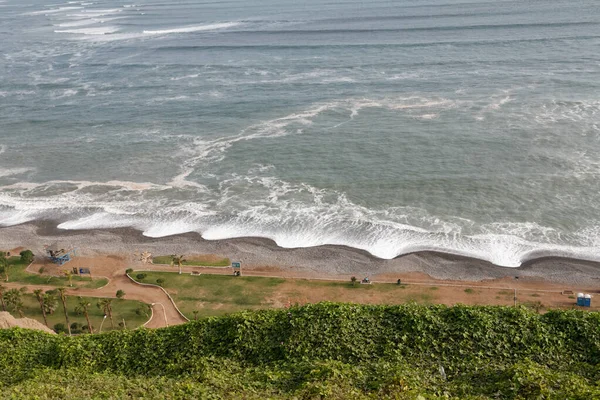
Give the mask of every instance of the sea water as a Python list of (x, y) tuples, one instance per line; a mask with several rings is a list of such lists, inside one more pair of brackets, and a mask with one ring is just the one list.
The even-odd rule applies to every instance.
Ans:
[(415, 251), (434, 250), (477, 257), (504, 266), (517, 266), (527, 259), (544, 255), (560, 255), (600, 260), (600, 8), (597, 0), (487, 1), (474, 0), (320, 1), (93, 0), (80, 1), (0, 0), (0, 225), (8, 226), (41, 219), (55, 219), (62, 229), (135, 227), (151, 238), (196, 231), (208, 240), (247, 236), (269, 237), (285, 248), (338, 244), (363, 249), (383, 259)]

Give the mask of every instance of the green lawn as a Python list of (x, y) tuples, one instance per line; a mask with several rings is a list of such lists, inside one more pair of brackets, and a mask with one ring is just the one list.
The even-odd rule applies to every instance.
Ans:
[[(26, 271), (28, 264), (21, 262), (20, 257), (15, 256), (9, 258), (8, 261), (10, 266), (8, 272), (9, 278), (9, 282), (20, 283), (26, 285), (41, 285), (64, 286), (69, 286), (68, 278), (63, 276), (55, 276), (34, 274)], [(74, 275), (71, 279), (72, 279), (73, 286), (87, 288), (97, 288), (106, 285), (109, 281), (105, 278), (99, 278), (83, 277)]]
[[(156, 284), (157, 279), (164, 279), (163, 286), (173, 298), (180, 310), (190, 319), (194, 318), (193, 310), (198, 310), (201, 317), (221, 315), (242, 310), (264, 308), (269, 306), (267, 299), (273, 292), (276, 287), (285, 282), (285, 279), (275, 278), (249, 277), (237, 277), (226, 275), (212, 275), (208, 274), (197, 276), (167, 272), (144, 272), (148, 276), (141, 282)], [(130, 275), (135, 278), (139, 271)]]
[(367, 285), (357, 284), (353, 285), (349, 282), (259, 277), (235, 277), (231, 275), (217, 275), (205, 274), (197, 276), (172, 272), (136, 271), (130, 275), (137, 280), (136, 276), (141, 273), (147, 274), (142, 283), (158, 284), (157, 280), (162, 279), (161, 286), (166, 289), (182, 312), (190, 319), (194, 318), (193, 311), (198, 311), (198, 317), (216, 316), (249, 309), (282, 307), (290, 302), (291, 304), (324, 301), (351, 301), (361, 303), (394, 303), (412, 301), (430, 305), (434, 300), (432, 293), (422, 293), (417, 287), (415, 292), (407, 292), (404, 285), (382, 283)]
[[(224, 267), (232, 265), (229, 258), (211, 258), (195, 257), (182, 263), (182, 265), (191, 266), (212, 266)], [(159, 264), (170, 265), (172, 260), (171, 256), (158, 256), (153, 258), (153, 264)]]
[[(120, 329), (118, 323), (125, 320), (125, 324), (128, 329), (135, 328), (145, 323), (149, 317), (137, 315), (136, 310), (144, 304), (140, 301), (117, 299), (113, 299), (112, 305), (113, 311), (113, 318), (115, 329)], [(44, 322), (38, 302), (33, 294), (28, 293), (23, 295), (24, 311), (25, 317), (36, 319), (42, 323)], [(92, 325), (96, 332), (99, 328), (103, 318), (103, 311), (96, 305), (100, 298), (84, 297), (92, 305), (89, 309), (89, 315)], [(76, 322), (83, 325), (87, 325), (84, 315), (78, 315), (75, 311), (78, 301), (77, 296), (67, 296), (67, 307), (70, 323)], [(55, 324), (60, 323), (66, 324), (62, 304), (58, 296), (58, 306), (55, 312), (51, 315), (47, 315), (48, 325), (52, 328)], [(107, 318), (102, 327), (102, 332), (111, 330), (110, 319)], [(20, 318), (19, 314), (15, 312), (10, 313), (17, 318)]]

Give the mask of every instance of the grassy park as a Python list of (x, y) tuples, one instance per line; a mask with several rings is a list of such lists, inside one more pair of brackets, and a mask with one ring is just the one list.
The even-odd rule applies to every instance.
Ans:
[[(424, 285), (387, 283), (360, 284), (359, 282), (277, 278), (271, 277), (219, 275), (213, 274), (192, 275), (173, 272), (135, 271), (129, 275), (139, 282), (160, 285), (170, 294), (181, 311), (190, 319), (223, 315), (238, 311), (285, 307), (291, 305), (317, 303), (323, 301), (348, 302), (363, 304), (395, 304), (414, 303), (424, 305), (440, 304), (499, 305), (509, 306), (514, 304), (513, 290), (473, 286), (468, 288), (462, 286), (423, 284)], [(534, 292), (525, 290), (518, 293), (518, 303), (539, 312), (557, 308), (568, 309), (575, 308), (573, 299), (558, 292)], [(597, 310), (596, 305), (590, 310)]]
[[(126, 328), (130, 329), (135, 328), (145, 323), (150, 317), (150, 313), (144, 309), (144, 303), (132, 300), (116, 299), (112, 299), (112, 312), (114, 329), (122, 329), (119, 323), (124, 324)], [(26, 293), (22, 295), (23, 307), (23, 313), (25, 317), (32, 318), (44, 323), (39, 303), (34, 295), (30, 293)], [(96, 305), (101, 298), (87, 297), (82, 297), (83, 300), (90, 305), (88, 309), (88, 315), (94, 331), (98, 333), (104, 314), (103, 310)], [(74, 296), (67, 296), (67, 308), (70, 324), (77, 323), (82, 326), (86, 326), (87, 322), (84, 315), (76, 311), (79, 302), (79, 298)], [(47, 314), (48, 327), (52, 328), (59, 323), (65, 324), (65, 317), (60, 299), (57, 295), (57, 305), (55, 311), (51, 314)], [(102, 327), (102, 332), (111, 330), (111, 322), (107, 317)], [(21, 316), (16, 312), (10, 312), (14, 317), (18, 318)]]
[[(248, 309), (280, 308), (288, 305), (314, 303), (321, 301), (343, 301), (370, 304), (397, 304), (411, 302), (422, 304), (431, 304), (435, 302), (437, 293), (431, 290), (390, 283), (377, 283), (366, 285), (349, 282), (275, 278), (204, 274), (200, 275), (180, 274), (173, 272), (136, 271), (130, 274), (133, 278), (142, 283), (159, 284), (169, 293), (182, 312), (190, 319), (197, 317), (217, 316)], [(142, 279), (139, 278), (140, 274), (146, 275)]]
[[(25, 285), (48, 285), (60, 287), (63, 286), (70, 286), (71, 283), (73, 287), (89, 288), (92, 289), (102, 287), (108, 283), (107, 278), (99, 278), (83, 277), (76, 275), (72, 275), (70, 279), (66, 276), (58, 276), (39, 274), (35, 274), (25, 271), (29, 263), (23, 262), (19, 256), (13, 256), (7, 258), (8, 266), (7, 270), (8, 276), (8, 282), (15, 283), (19, 283)], [(71, 270), (67, 265), (64, 270)]]
[[(202, 255), (196, 256), (188, 257), (180, 263), (185, 266), (223, 267), (230, 266), (231, 263), (229, 258), (225, 258), (213, 255)], [(153, 264), (159, 264), (170, 265), (173, 260), (173, 256), (169, 255), (165, 255), (163, 256), (157, 256), (152, 259)]]

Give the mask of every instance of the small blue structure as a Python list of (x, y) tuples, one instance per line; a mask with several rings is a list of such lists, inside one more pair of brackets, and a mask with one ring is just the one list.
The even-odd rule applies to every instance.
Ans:
[(589, 294), (578, 293), (577, 298), (577, 306), (586, 307), (591, 307), (591, 295)]
[(61, 266), (70, 261), (72, 258), (76, 256), (76, 250), (74, 249), (67, 250), (63, 249), (59, 249), (54, 246), (50, 247), (47, 247), (46, 250), (48, 254), (48, 257), (50, 261)]

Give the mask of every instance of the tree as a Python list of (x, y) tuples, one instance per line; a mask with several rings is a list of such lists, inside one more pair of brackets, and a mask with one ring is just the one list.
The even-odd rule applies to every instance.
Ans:
[(151, 307), (149, 304), (145, 304), (145, 303), (141, 305), (135, 310), (136, 314), (142, 316), (142, 315), (148, 318), (151, 314)]
[(99, 301), (98, 300), (97, 307), (102, 310), (103, 310), (104, 314), (108, 316), (110, 319), (111, 325), (111, 329), (114, 329), (114, 325), (112, 313), (112, 299), (103, 299)]
[(140, 282), (141, 281), (146, 278), (147, 274), (143, 273), (140, 273), (136, 275), (136, 280), (137, 278)]
[(9, 280), (8, 270), (10, 266), (10, 265), (6, 256), (6, 253), (0, 251), (0, 273), (4, 274), (6, 278), (6, 282), (10, 281)]
[(69, 286), (73, 287), (72, 280), (72, 275), (73, 275), (72, 271), (68, 270), (64, 270), (63, 273), (68, 279), (69, 283)]
[(69, 336), (71, 336), (70, 324), (67, 311), (66, 300), (67, 296), (66, 295), (66, 289), (61, 287), (62, 288), (58, 288), (58, 292), (63, 306), (64, 316), (65, 314), (66, 325), (68, 332)]
[(117, 289), (116, 296), (118, 299), (122, 299), (126, 294), (123, 290), (119, 289), (118, 291)]
[(44, 305), (45, 296), (42, 289), (37, 289), (33, 291), (33, 292), (35, 296), (39, 303), (45, 325), (49, 327), (47, 320), (46, 313), (46, 309)]
[(30, 250), (25, 250), (20, 252), (20, 259), (22, 263), (29, 264), (34, 261), (34, 255), (32, 251)]
[(49, 291), (44, 294), (43, 299), (44, 308), (46, 313), (52, 315), (56, 310), (58, 306), (58, 301), (55, 295)]
[(13, 312), (18, 312), (18, 313), (22, 319), (24, 317), (23, 312), (23, 306), (22, 297), (23, 291), (18, 289), (11, 289), (4, 293), (4, 299), (8, 307), (12, 309)]
[(2, 307), (3, 311), (6, 311), (6, 307), (4, 299), (4, 291), (6, 288), (2, 285), (0, 285), (0, 303)]
[(177, 265), (179, 269), (179, 274), (182, 274), (182, 264), (188, 260), (185, 260), (183, 255), (178, 256), (174, 255), (171, 255), (171, 266)]
[(193, 313), (195, 322), (198, 318), (199, 311), (198, 310), (194, 310)]
[(75, 312), (79, 314), (83, 314), (85, 316), (87, 323), (88, 330), (90, 334), (94, 332), (93, 331), (91, 323), (90, 323), (88, 310), (91, 305), (88, 301), (80, 296), (78, 298), (78, 305), (75, 309)]
[(354, 276), (353, 277), (352, 275), (351, 280), (353, 286), (356, 284), (357, 278)]

